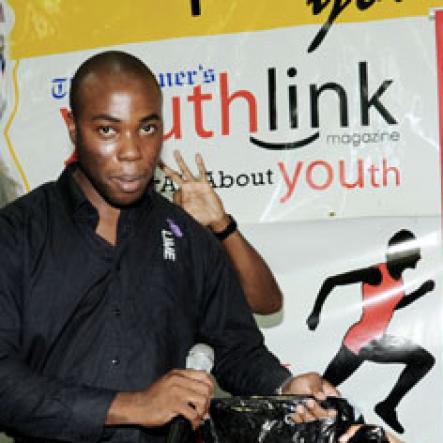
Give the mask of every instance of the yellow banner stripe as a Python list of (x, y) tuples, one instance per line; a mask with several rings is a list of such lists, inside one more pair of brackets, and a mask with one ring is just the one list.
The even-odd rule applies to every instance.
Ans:
[[(191, 0), (34, 0), (30, 1), (16, 0), (9, 0), (10, 7), (15, 16), (15, 24), (10, 38), (11, 58), (16, 59), (128, 43), (191, 36), (198, 36), (251, 31), (307, 24), (316, 24), (320, 26), (327, 21), (335, 5), (346, 5), (338, 16), (335, 22), (356, 22), (413, 16), (428, 15), (431, 8), (443, 5), (443, 0), (379, 0), (360, 2), (356, 0), (330, 0), (322, 11), (314, 12), (314, 5), (321, 5), (326, 0), (312, 0), (308, 5), (306, 0)], [(200, 8), (200, 15), (193, 17), (191, 7), (192, 3)], [(370, 6), (363, 10), (363, 4)]]

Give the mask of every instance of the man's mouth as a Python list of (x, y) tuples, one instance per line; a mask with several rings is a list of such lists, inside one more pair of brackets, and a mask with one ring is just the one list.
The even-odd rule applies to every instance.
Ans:
[(124, 174), (126, 175), (121, 175), (113, 177), (112, 180), (120, 187), (123, 192), (128, 193), (132, 193), (138, 191), (142, 185), (144, 181), (144, 174), (134, 175), (128, 175)]

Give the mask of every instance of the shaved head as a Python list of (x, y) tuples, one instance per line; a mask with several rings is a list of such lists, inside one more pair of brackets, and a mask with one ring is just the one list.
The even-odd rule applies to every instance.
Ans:
[(125, 76), (129, 79), (135, 77), (140, 79), (145, 79), (148, 87), (155, 86), (160, 94), (160, 88), (154, 75), (147, 65), (138, 58), (125, 52), (119, 51), (107, 51), (95, 55), (86, 60), (77, 70), (72, 79), (69, 98), (71, 111), (74, 118), (78, 118), (82, 108), (85, 104), (82, 100), (82, 86), (90, 79), (95, 79), (103, 75)]

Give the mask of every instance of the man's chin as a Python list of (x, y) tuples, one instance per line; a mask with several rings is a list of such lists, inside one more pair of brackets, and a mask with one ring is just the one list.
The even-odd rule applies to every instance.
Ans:
[(127, 208), (137, 204), (141, 199), (143, 195), (143, 192), (137, 192), (135, 193), (128, 193), (116, 195), (110, 195), (106, 197), (107, 202), (112, 206), (121, 209)]

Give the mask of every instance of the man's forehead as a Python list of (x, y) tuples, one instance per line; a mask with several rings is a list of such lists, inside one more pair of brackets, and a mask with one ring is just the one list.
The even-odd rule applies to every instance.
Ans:
[[(154, 80), (141, 74), (134, 75), (134, 73), (128, 72), (108, 72), (101, 70), (91, 72), (85, 75), (80, 84), (78, 90), (80, 101), (94, 99), (105, 99), (112, 95), (125, 94), (129, 94), (136, 89), (143, 92), (143, 96), (148, 97), (152, 100), (158, 101), (161, 105), (161, 93)], [(137, 96), (141, 97), (138, 91)]]
[(116, 70), (112, 69), (110, 70), (103, 68), (97, 68), (85, 74), (80, 83), (80, 88), (102, 85), (104, 84), (109, 85), (115, 84), (122, 85), (128, 84), (131, 82), (139, 82), (145, 84), (148, 89), (153, 88), (157, 89), (155, 82), (152, 78), (139, 72), (135, 72), (130, 70)]

